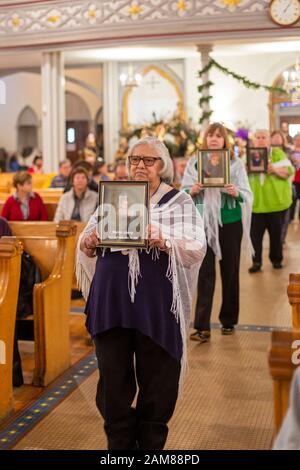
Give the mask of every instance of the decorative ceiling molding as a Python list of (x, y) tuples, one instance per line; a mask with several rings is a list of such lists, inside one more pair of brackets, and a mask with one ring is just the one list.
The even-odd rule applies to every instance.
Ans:
[[(114, 39), (121, 38), (128, 41), (141, 38), (148, 39), (169, 36), (183, 37), (196, 36), (200, 39), (205, 34), (223, 32), (224, 39), (231, 34), (240, 32), (253, 37), (254, 31), (272, 31), (273, 35), (283, 29), (274, 24), (270, 19), (267, 12), (269, 0), (118, 0), (50, 1), (36, 1), (32, 0), (20, 2), (0, 3), (0, 48), (4, 49), (37, 46), (65, 45), (95, 40), (99, 43)], [(294, 34), (298, 27), (289, 28)], [(288, 30), (284, 28), (286, 36)]]

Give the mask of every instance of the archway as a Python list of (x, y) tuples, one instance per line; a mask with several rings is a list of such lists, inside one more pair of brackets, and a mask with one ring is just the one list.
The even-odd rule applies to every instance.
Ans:
[[(270, 92), (269, 101), (269, 115), (270, 129), (276, 129), (280, 128), (282, 122), (289, 122), (289, 131), (292, 136), (299, 132), (300, 132), (300, 91), (297, 93), (280, 93)], [(277, 87), (284, 88), (284, 78), (282, 72), (275, 80), (272, 85), (273, 87)], [(294, 65), (287, 69), (292, 71), (294, 69)]]
[(21, 152), (24, 148), (29, 147), (34, 148), (38, 147), (38, 128), (39, 124), (38, 117), (34, 110), (29, 106), (25, 106), (19, 115), (17, 122), (17, 141), (18, 151)]
[(66, 143), (67, 157), (74, 163), (79, 157), (80, 152), (84, 147), (86, 138), (90, 130), (92, 120), (88, 107), (84, 100), (78, 95), (72, 92), (66, 92)]
[[(125, 89), (122, 100), (122, 128), (125, 129), (130, 125), (145, 124), (153, 119), (153, 113), (159, 119), (168, 119), (176, 112), (183, 114), (184, 106), (184, 102), (182, 86), (178, 77), (166, 66), (159, 66), (151, 64), (135, 71), (141, 74), (143, 78), (141, 85), (136, 88), (129, 88)], [(140, 114), (133, 117), (133, 113), (138, 110), (141, 110)], [(146, 77), (150, 79), (147, 82)]]

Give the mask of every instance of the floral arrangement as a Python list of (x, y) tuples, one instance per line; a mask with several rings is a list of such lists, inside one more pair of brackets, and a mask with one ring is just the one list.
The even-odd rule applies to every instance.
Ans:
[(153, 121), (147, 125), (127, 129), (121, 132), (121, 139), (124, 144), (124, 138), (126, 138), (129, 147), (132, 138), (136, 137), (138, 139), (146, 135), (151, 135), (156, 136), (164, 142), (168, 149), (172, 158), (189, 156), (193, 154), (198, 147), (199, 149), (201, 141), (199, 129), (195, 128), (191, 122), (192, 121), (187, 121), (182, 118), (179, 112), (175, 112), (171, 119), (169, 121), (157, 120), (155, 113), (153, 113)]

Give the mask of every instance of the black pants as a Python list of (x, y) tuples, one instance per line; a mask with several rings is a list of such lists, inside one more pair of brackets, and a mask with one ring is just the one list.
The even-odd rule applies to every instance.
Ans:
[(268, 231), (270, 240), (269, 258), (272, 263), (281, 263), (283, 258), (282, 249), (282, 229), (284, 221), (284, 216), (287, 211), (279, 211), (271, 213), (252, 213), (251, 230), (251, 239), (255, 253), (253, 258), (253, 262), (262, 264), (262, 247), (263, 237), (266, 229)]
[[(294, 220), (296, 208), (297, 202), (299, 199), (300, 201), (300, 182), (294, 182), (293, 185), (293, 201), (290, 210), (290, 221)], [(298, 216), (300, 220), (300, 206), (299, 208), (299, 212)]]
[[(222, 304), (219, 316), (220, 322), (225, 326), (234, 325), (238, 323), (239, 307), (239, 281), (240, 251), (242, 235), (242, 221), (226, 224), (219, 229), (219, 240), (221, 249), (222, 257), (220, 261), (220, 266), (222, 285)], [(198, 296), (197, 300), (194, 325), (196, 329), (203, 330), (210, 330), (210, 322), (215, 284), (216, 277), (215, 256), (211, 248), (208, 246), (206, 255), (200, 268), (198, 280)]]
[[(177, 399), (180, 370), (180, 363), (173, 358), (163, 349), (148, 337), (133, 329), (114, 328), (96, 336), (95, 341), (96, 351), (100, 373), (96, 399), (97, 406), (105, 422), (104, 426), (108, 441), (108, 449), (113, 450), (138, 449), (149, 450), (159, 450), (163, 448), (167, 438), (168, 430), (167, 424), (173, 413)], [(139, 390), (135, 409), (131, 406), (135, 397), (137, 385)]]

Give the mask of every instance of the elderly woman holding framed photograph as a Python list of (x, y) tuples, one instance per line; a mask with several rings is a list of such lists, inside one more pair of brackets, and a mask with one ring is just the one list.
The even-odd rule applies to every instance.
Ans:
[[(97, 210), (79, 240), (77, 263), (77, 276), (87, 301), (86, 309), (88, 330), (94, 339), (100, 374), (96, 400), (97, 406), (104, 419), (109, 449), (163, 449), (168, 431), (167, 424), (173, 413), (177, 399), (179, 383), (186, 369), (186, 331), (189, 324), (195, 280), (206, 250), (206, 242), (201, 218), (198, 214), (190, 197), (169, 186), (173, 179), (173, 166), (167, 149), (161, 141), (153, 137), (145, 137), (137, 142), (129, 152), (128, 161), (130, 179), (134, 181), (148, 181), (150, 190), (150, 222), (148, 228), (149, 248), (141, 250), (133, 249), (119, 251), (96, 248), (99, 243), (97, 229)], [(138, 385), (139, 390), (135, 409), (132, 405)]]
[(191, 195), (199, 211), (203, 216), (208, 248), (199, 273), (198, 286), (198, 295), (196, 307), (194, 327), (196, 331), (191, 334), (191, 339), (203, 343), (210, 341), (211, 332), (210, 321), (212, 309), (216, 277), (215, 259), (220, 260), (220, 268), (222, 284), (222, 303), (219, 316), (222, 334), (229, 335), (234, 332), (234, 327), (238, 323), (239, 309), (239, 277), (241, 244), (243, 232), (250, 247), (250, 231), (252, 200), (252, 196), (245, 168), (241, 159), (235, 157), (230, 145), (226, 129), (221, 123), (213, 123), (207, 129), (204, 136), (202, 148), (213, 150), (227, 149), (230, 153), (230, 184), (226, 184), (221, 187), (205, 187), (198, 182), (198, 163), (196, 157), (192, 157), (186, 169), (182, 184), (182, 188)]

